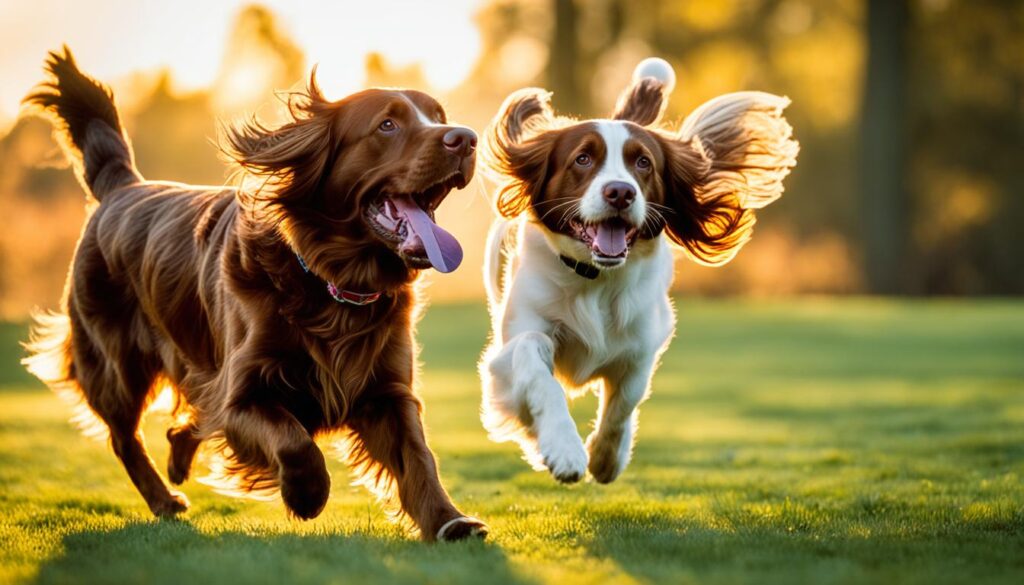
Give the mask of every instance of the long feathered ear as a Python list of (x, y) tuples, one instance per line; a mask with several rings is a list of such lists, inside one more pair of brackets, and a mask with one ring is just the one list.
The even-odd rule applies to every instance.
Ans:
[(748, 91), (726, 94), (710, 100), (696, 109), (684, 122), (679, 132), (679, 139), (684, 142), (698, 140), (711, 163), (708, 173), (700, 187), (700, 197), (710, 198), (723, 194), (734, 194), (744, 209), (759, 209), (778, 199), (784, 191), (783, 180), (796, 164), (800, 146), (792, 137), (792, 128), (783, 116), (783, 110), (791, 103), (788, 98), (761, 92)]
[(666, 203), (674, 212), (665, 214), (668, 236), (698, 262), (709, 265), (720, 265), (730, 261), (750, 238), (756, 220), (754, 212), (779, 198), (783, 191), (783, 180), (795, 165), (800, 145), (792, 139), (792, 129), (781, 113), (790, 101), (786, 98), (760, 92), (739, 92), (720, 96), (702, 105), (687, 118), (676, 137), (661, 137), (666, 155), (665, 183)]
[(691, 259), (700, 264), (714, 266), (727, 263), (749, 239), (755, 219), (752, 211), (743, 209), (734, 195), (726, 193), (706, 197), (701, 190), (712, 164), (698, 140), (682, 141), (673, 136), (658, 133), (665, 158), (665, 166), (662, 176), (667, 210), (661, 213), (668, 237), (684, 251)]
[(544, 138), (544, 133), (558, 126), (559, 122), (550, 106), (550, 92), (536, 88), (525, 88), (508, 95), (494, 119), (485, 131), (479, 156), (489, 174), (501, 184), (496, 203), (498, 211), (505, 217), (513, 217), (529, 208), (530, 194), (540, 187), (546, 173), (551, 141)]
[(325, 99), (316, 81), (316, 70), (314, 67), (305, 90), (287, 94), (287, 105), (292, 120), (277, 128), (268, 128), (254, 116), (243, 122), (222, 128), (221, 152), (247, 174), (256, 180), (260, 186), (257, 190), (246, 190), (246, 196), (251, 202), (282, 206), (310, 197), (319, 191), (326, 176), (326, 167), (334, 157), (332, 136), (337, 105)]
[(657, 123), (667, 106), (669, 95), (675, 86), (675, 73), (670, 64), (662, 59), (656, 58), (648, 58), (641, 62), (634, 71), (632, 83), (619, 96), (612, 119), (631, 121), (642, 126), (647, 126)]

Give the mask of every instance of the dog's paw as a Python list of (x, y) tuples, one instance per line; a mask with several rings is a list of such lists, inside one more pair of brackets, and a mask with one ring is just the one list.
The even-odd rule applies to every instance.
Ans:
[(188, 479), (189, 473), (189, 469), (181, 469), (172, 459), (168, 465), (167, 474), (168, 472), (168, 478), (171, 483), (175, 485), (180, 485)]
[(487, 525), (478, 519), (470, 517), (459, 517), (445, 523), (437, 532), (436, 537), (437, 541), (450, 542), (475, 538), (482, 540), (488, 535), (489, 529)]
[(587, 453), (579, 437), (574, 433), (560, 435), (558, 439), (541, 442), (539, 446), (543, 462), (557, 481), (564, 483), (574, 483), (580, 481), (586, 474), (588, 460)]
[(167, 470), (168, 478), (173, 485), (180, 485), (189, 478), (192, 462), (201, 440), (194, 437), (192, 433), (194, 427), (188, 425), (181, 427), (169, 429), (166, 434), (170, 447)]
[(304, 459), (281, 458), (280, 490), (282, 499), (290, 512), (300, 519), (307, 520), (317, 517), (325, 507), (330, 491), (331, 480), (322, 454), (315, 446), (310, 449)]
[(160, 518), (171, 518), (186, 511), (189, 507), (189, 502), (186, 496), (180, 492), (170, 491), (167, 497), (149, 504), (151, 510), (154, 515)]
[(629, 456), (629, 449), (622, 444), (623, 440), (621, 436), (613, 438), (602, 436), (595, 432), (588, 437), (586, 444), (589, 455), (589, 461), (588, 468), (595, 481), (602, 484), (610, 483), (618, 477), (628, 464)]
[(191, 459), (184, 460), (182, 456), (172, 448), (172, 451), (168, 459), (167, 473), (169, 481), (175, 485), (180, 485), (186, 481), (190, 476), (191, 464)]

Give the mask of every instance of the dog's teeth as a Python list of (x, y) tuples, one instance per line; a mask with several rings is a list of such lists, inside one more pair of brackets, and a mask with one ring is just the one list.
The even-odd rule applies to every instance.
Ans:
[(375, 218), (380, 225), (386, 229), (390, 230), (394, 230), (396, 226), (396, 222), (390, 217), (383, 213), (378, 213)]

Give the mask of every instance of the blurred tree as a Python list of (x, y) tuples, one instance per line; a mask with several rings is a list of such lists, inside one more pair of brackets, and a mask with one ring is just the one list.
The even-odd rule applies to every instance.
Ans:
[(218, 152), (212, 140), (216, 133), (216, 119), (211, 110), (209, 94), (202, 92), (186, 95), (179, 95), (172, 92), (169, 74), (165, 72), (160, 77), (156, 85), (127, 122), (136, 155), (136, 163), (145, 178), (151, 179), (179, 181), (202, 184), (219, 184), (225, 180), (225, 166), (218, 158)]
[(862, 112), (862, 129), (861, 152), (862, 228), (860, 234), (863, 248), (866, 280), (870, 293), (894, 294), (907, 292), (905, 264), (908, 260), (907, 247), (910, 214), (906, 180), (906, 147), (907, 125), (906, 109), (908, 6), (904, 0), (867, 0), (867, 65)]
[[(669, 128), (704, 100), (729, 91), (760, 89), (792, 97), (787, 114), (802, 145), (799, 166), (786, 182), (787, 195), (761, 213), (754, 240), (729, 266), (712, 270), (681, 261), (678, 282), (684, 290), (716, 294), (775, 294), (891, 291), (918, 294), (1024, 294), (1024, 172), (1024, 3), (1017, 0), (600, 0), (492, 0), (483, 4), (476, 18), (482, 41), (479, 61), (468, 79), (453, 91), (439, 97), (454, 120), (482, 130), (508, 92), (526, 86), (545, 86), (555, 91), (554, 106), (558, 111), (583, 117), (605, 116), (639, 60), (655, 54), (674, 64), (679, 80), (665, 116)], [(132, 86), (117, 85), (124, 120), (136, 144), (139, 164), (146, 176), (196, 182), (221, 182), (225, 173), (212, 145), (216, 120), (254, 111), (273, 124), (281, 109), (269, 92), (303, 82), (306, 70), (301, 50), (271, 11), (258, 6), (242, 9), (235, 20), (218, 81), (208, 91), (179, 95), (167, 78), (148, 71)], [(0, 232), (0, 313), (21, 318), (32, 305), (53, 306), (84, 214), (81, 191), (69, 171), (54, 164), (61, 160), (44, 121), (22, 118), (0, 142), (0, 206), (19, 219)], [(482, 245), (491, 213), (486, 192), (479, 181), (440, 210), (441, 220), (454, 227), (466, 245), (468, 267), (482, 264)], [(418, 66), (394, 68), (385, 52), (366, 56), (367, 77), (372, 84), (427, 86)], [(463, 270), (433, 289), (440, 295), (478, 298), (481, 292), (478, 272)]]
[[(143, 97), (126, 100), (117, 95), (123, 118), (132, 140), (138, 166), (146, 178), (218, 184), (224, 181), (227, 168), (218, 158), (214, 140), (217, 116), (226, 117), (258, 109), (262, 104), (275, 103), (270, 92), (303, 81), (304, 65), (302, 53), (277, 23), (272, 11), (253, 5), (242, 10), (236, 18), (217, 83), (212, 90), (183, 95), (174, 92), (170, 75), (164, 71), (145, 83), (138, 79), (134, 90)], [(0, 317), (23, 318), (33, 306), (54, 307), (59, 299), (66, 270), (85, 215), (84, 195), (51, 137), (50, 123), (35, 117), (21, 117), (5, 136), (0, 137), (0, 206), (19, 217), (0, 233)], [(267, 107), (260, 115), (273, 123), (276, 110)]]
[(220, 114), (236, 115), (242, 112), (251, 112), (268, 101), (267, 97), (272, 91), (286, 89), (304, 81), (306, 70), (304, 54), (273, 12), (264, 6), (254, 4), (243, 7), (235, 18), (216, 82), (212, 90), (216, 111)]
[(21, 117), (7, 135), (0, 138), (0, 207), (15, 220), (8, 221), (0, 232), (0, 318), (22, 319), (35, 306), (53, 307), (61, 293), (65, 272), (85, 214), (85, 196), (53, 139), (49, 122), (37, 117)]
[(579, 13), (574, 0), (552, 0), (554, 19), (547, 70), (547, 87), (558, 96), (559, 103), (573, 111), (585, 111), (587, 103), (586, 94), (582, 91), (579, 77), (581, 62), (578, 37), (578, 27)]
[(913, 292), (932, 294), (1024, 294), (1024, 188), (1024, 35), (1024, 2), (1013, 0), (919, 0), (912, 5), (909, 81), (909, 174), (914, 214), (911, 229), (913, 261), (907, 268), (913, 277)]
[(390, 63), (385, 56), (377, 52), (371, 52), (366, 57), (364, 66), (366, 74), (366, 85), (372, 87), (418, 87), (423, 88), (430, 86), (419, 63), (415, 63), (402, 67), (397, 67)]

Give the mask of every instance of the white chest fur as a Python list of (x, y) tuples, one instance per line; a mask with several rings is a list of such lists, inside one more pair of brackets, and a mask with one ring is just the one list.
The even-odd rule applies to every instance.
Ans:
[(672, 255), (667, 243), (660, 239), (640, 244), (622, 268), (603, 271), (593, 280), (581, 277), (563, 264), (546, 236), (536, 227), (526, 224), (523, 228), (504, 317), (504, 339), (509, 339), (524, 331), (541, 326), (554, 342), (556, 375), (573, 386), (582, 386), (601, 373), (603, 369), (656, 352), (668, 341), (674, 329), (674, 315), (667, 295), (672, 278)]
[[(527, 223), (513, 225), (518, 231), (516, 249), (507, 251), (504, 298), (491, 298), (493, 337), (480, 365), (483, 389), (482, 419), (493, 440), (514, 440), (521, 445), (528, 460), (538, 469), (548, 467), (560, 481), (577, 481), (585, 472), (589, 459), (591, 472), (598, 481), (611, 481), (626, 467), (631, 449), (636, 406), (645, 398), (657, 359), (674, 333), (675, 320), (668, 293), (673, 273), (672, 253), (664, 239), (637, 242), (626, 263), (617, 269), (601, 271), (596, 279), (586, 279), (564, 265), (558, 254), (571, 254), (562, 237)], [(584, 447), (568, 410), (566, 393), (591, 388), (600, 388), (599, 424)], [(488, 290), (495, 297), (498, 286), (492, 283)]]

